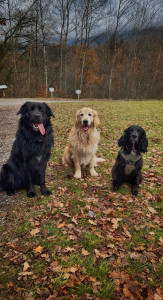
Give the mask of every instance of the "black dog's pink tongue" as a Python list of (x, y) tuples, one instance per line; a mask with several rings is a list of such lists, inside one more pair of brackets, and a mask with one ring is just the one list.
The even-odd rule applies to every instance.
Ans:
[(45, 129), (42, 123), (38, 124), (38, 127), (41, 134), (44, 135), (45, 133)]

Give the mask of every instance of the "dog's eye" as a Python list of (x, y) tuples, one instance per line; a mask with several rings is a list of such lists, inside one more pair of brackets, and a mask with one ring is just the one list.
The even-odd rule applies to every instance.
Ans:
[(43, 110), (41, 106), (39, 106), (39, 111), (42, 111), (43, 113)]
[(83, 114), (82, 112), (80, 115), (81, 117), (85, 115)]
[(34, 106), (31, 106), (30, 110), (33, 111), (34, 110)]
[(92, 116), (91, 112), (90, 114), (89, 112), (88, 116)]

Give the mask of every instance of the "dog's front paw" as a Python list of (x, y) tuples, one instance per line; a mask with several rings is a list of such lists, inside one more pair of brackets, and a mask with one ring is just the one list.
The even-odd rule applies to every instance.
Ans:
[(48, 196), (52, 194), (53, 193), (49, 190), (47, 189), (45, 190), (41, 190), (42, 195)]
[(113, 186), (112, 191), (113, 189), (113, 193), (114, 192), (118, 191), (118, 186)]
[(99, 175), (98, 174), (95, 170), (94, 170), (90, 172), (92, 177), (93, 175), (94, 177)]
[(76, 179), (80, 179), (81, 177), (81, 172), (76, 172), (74, 176)]
[(32, 198), (36, 196), (36, 193), (33, 191), (29, 191), (28, 193), (27, 191), (27, 196), (30, 198)]
[(133, 194), (131, 195), (137, 196), (138, 194), (138, 190), (134, 189), (132, 189), (131, 193)]
[(131, 191), (132, 195), (136, 196), (138, 193), (138, 186), (137, 185), (133, 185)]
[(13, 189), (9, 189), (11, 190), (7, 190), (7, 196), (11, 196), (15, 194), (15, 190)]

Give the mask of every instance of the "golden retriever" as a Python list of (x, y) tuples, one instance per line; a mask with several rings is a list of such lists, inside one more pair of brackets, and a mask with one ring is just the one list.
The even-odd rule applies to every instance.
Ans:
[(96, 111), (87, 107), (85, 107), (76, 112), (76, 117), (74, 126), (71, 130), (69, 135), (68, 144), (65, 149), (63, 154), (62, 161), (64, 165), (70, 165), (70, 166), (74, 165), (75, 169), (75, 173), (74, 178), (81, 178), (81, 166), (85, 167), (85, 166), (89, 165), (89, 169), (91, 176), (98, 176), (98, 174), (95, 170), (96, 163), (104, 161), (104, 158), (97, 158), (95, 154), (97, 150), (99, 141), (100, 139), (100, 135), (96, 128), (99, 123), (98, 115)]

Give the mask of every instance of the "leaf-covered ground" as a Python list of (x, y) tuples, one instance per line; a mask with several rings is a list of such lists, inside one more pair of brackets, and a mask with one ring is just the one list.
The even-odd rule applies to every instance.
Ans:
[[(0, 299), (85, 299), (149, 299), (161, 300), (162, 250), (163, 237), (161, 229), (162, 176), (162, 119), (163, 101), (150, 101), (146, 102), (136, 101), (128, 102), (104, 102), (62, 103), (50, 104), (55, 116), (53, 123), (55, 143), (48, 166), (46, 180), (53, 194), (49, 197), (41, 196), (38, 188), (37, 198), (32, 199), (26, 198), (25, 191), (21, 191), (16, 194), (16, 204), (6, 214), (1, 227), (0, 256)], [(75, 111), (84, 106), (89, 106), (98, 111), (101, 122), (99, 129), (101, 136), (98, 155), (105, 158), (105, 162), (100, 164), (96, 169), (99, 174), (97, 178), (91, 178), (87, 169), (82, 171), (82, 179), (78, 180), (73, 178), (73, 170), (62, 166), (61, 159), (70, 129), (73, 125)], [(148, 154), (144, 154), (143, 180), (138, 197), (131, 196), (129, 185), (124, 185), (117, 194), (111, 191), (111, 170), (118, 150), (117, 141), (125, 128), (133, 124), (137, 124), (143, 127), (146, 131), (149, 142)]]

